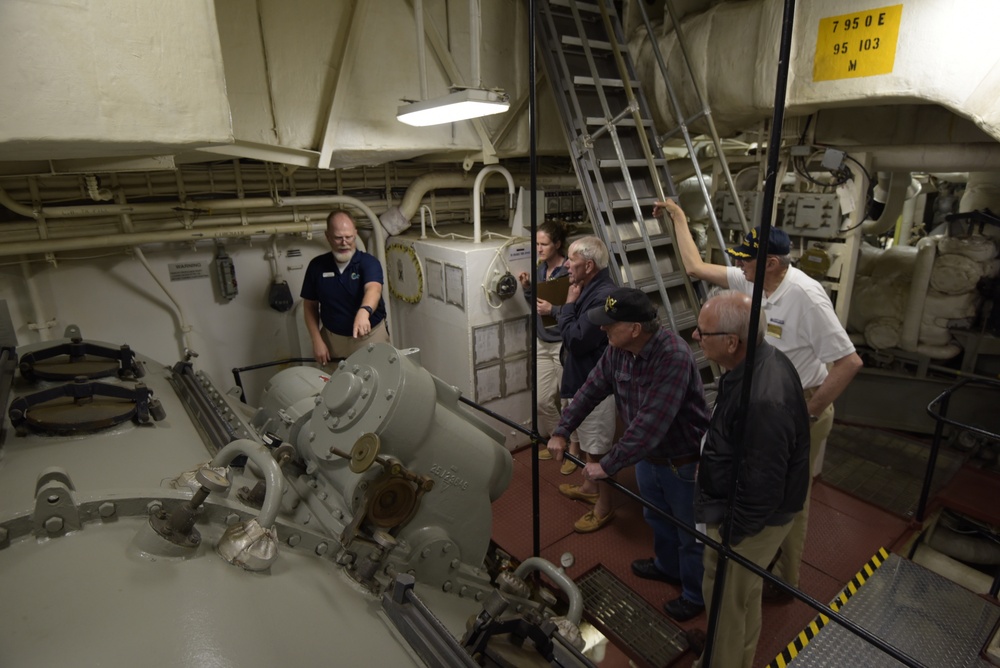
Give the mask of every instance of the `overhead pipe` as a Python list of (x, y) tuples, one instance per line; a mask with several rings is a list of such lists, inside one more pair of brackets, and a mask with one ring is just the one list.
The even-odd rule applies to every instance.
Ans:
[[(416, 216), (423, 198), (431, 191), (438, 189), (474, 188), (474, 182), (470, 174), (462, 172), (442, 172), (422, 175), (413, 181), (408, 188), (398, 206), (390, 207), (381, 217), (382, 224), (390, 235), (400, 234), (410, 226), (410, 221)], [(579, 188), (579, 181), (574, 174), (540, 176), (536, 177), (536, 187), (567, 190)], [(511, 175), (516, 186), (530, 187), (530, 179), (525, 174)]]
[(510, 211), (513, 212), (515, 205), (515, 185), (511, 174), (505, 167), (495, 164), (484, 167), (478, 174), (476, 178), (473, 190), (473, 222), (474, 226), (473, 235), (473, 241), (476, 245), (481, 243), (481, 203), (482, 185), (487, 177), (495, 172), (502, 174), (505, 178), (507, 182), (509, 194), (509, 201), (508, 206)]

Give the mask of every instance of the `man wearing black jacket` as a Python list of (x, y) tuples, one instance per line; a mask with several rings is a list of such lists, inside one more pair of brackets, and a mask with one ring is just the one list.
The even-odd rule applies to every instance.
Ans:
[[(737, 417), (744, 374), (752, 300), (741, 292), (725, 291), (707, 301), (700, 312), (694, 335), (708, 359), (715, 361), (726, 371), (720, 379), (717, 401), (702, 450), (696, 482), (695, 520), (706, 525), (706, 534), (718, 542), (733, 492), (733, 462), (737, 448), (743, 448), (736, 482), (730, 541), (734, 551), (766, 569), (790, 529), (793, 517), (802, 509), (809, 485), (809, 415), (797, 372), (785, 355), (764, 341), (763, 330), (758, 332), (749, 407), (744, 422)], [(751, 668), (760, 631), (762, 579), (734, 563), (727, 573), (713, 653), (713, 666)], [(714, 549), (705, 550), (704, 598), (707, 606), (711, 606), (718, 556)]]

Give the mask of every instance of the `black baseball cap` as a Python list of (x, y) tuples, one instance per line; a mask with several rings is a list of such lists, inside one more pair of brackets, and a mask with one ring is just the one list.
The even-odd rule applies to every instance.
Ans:
[[(736, 258), (743, 260), (751, 260), (757, 258), (759, 243), (760, 227), (756, 227), (746, 235), (742, 244), (733, 248), (727, 249), (727, 253)], [(784, 230), (771, 226), (769, 235), (768, 254), (779, 256), (788, 255), (790, 251), (790, 238)]]
[(633, 288), (616, 288), (606, 299), (604, 305), (590, 309), (587, 314), (590, 322), (596, 325), (608, 325), (618, 322), (646, 322), (656, 319), (656, 309), (646, 294), (640, 290)]

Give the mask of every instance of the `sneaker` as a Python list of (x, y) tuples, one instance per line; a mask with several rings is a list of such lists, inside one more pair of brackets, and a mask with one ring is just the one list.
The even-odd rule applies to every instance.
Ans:
[(704, 606), (696, 604), (687, 600), (682, 597), (679, 597), (665, 603), (663, 607), (667, 615), (679, 622), (684, 622), (694, 618), (704, 612)]
[(560, 494), (570, 499), (583, 501), (590, 504), (595, 504), (599, 497), (599, 493), (590, 494), (581, 492), (581, 485), (569, 484), (562, 484), (557, 488)]
[(541, 461), (546, 460), (550, 460), (553, 458), (551, 453), (545, 446), (540, 446), (538, 453), (537, 459)]
[(605, 517), (598, 518), (593, 510), (589, 511), (580, 519), (574, 525), (574, 530), (578, 533), (588, 533), (596, 531), (608, 524), (614, 517), (614, 510), (610, 511)]
[(632, 572), (637, 576), (644, 579), (657, 580), (669, 583), (675, 585), (680, 585), (682, 581), (663, 572), (656, 566), (653, 558), (634, 560), (631, 565)]
[(571, 475), (576, 471), (578, 467), (571, 460), (565, 459), (561, 467), (560, 472), (563, 475)]
[(786, 604), (794, 600), (794, 596), (769, 581), (764, 581), (762, 591), (762, 602), (773, 604)]

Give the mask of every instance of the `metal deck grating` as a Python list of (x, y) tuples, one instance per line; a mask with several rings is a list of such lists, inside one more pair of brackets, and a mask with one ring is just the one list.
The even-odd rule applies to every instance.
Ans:
[[(843, 615), (925, 665), (937, 668), (991, 666), (978, 655), (1000, 618), (1000, 607), (918, 565), (892, 554), (849, 599), (839, 610)], [(864, 666), (873, 668), (902, 666), (899, 662), (830, 620), (787, 666), (791, 668), (807, 668), (813, 666)]]
[(599, 565), (576, 581), (584, 598), (585, 610), (595, 624), (605, 632), (612, 635), (649, 665), (659, 668), (669, 665), (688, 649), (688, 642), (684, 631), (670, 622), (648, 603), (626, 587), (624, 583), (603, 567)]
[[(930, 450), (929, 445), (882, 430), (838, 423), (834, 425), (827, 442), (827, 448), (822, 469), (823, 481), (902, 517), (912, 517), (916, 511)], [(931, 491), (939, 489), (956, 473), (963, 461), (962, 457), (944, 448), (939, 454)]]

